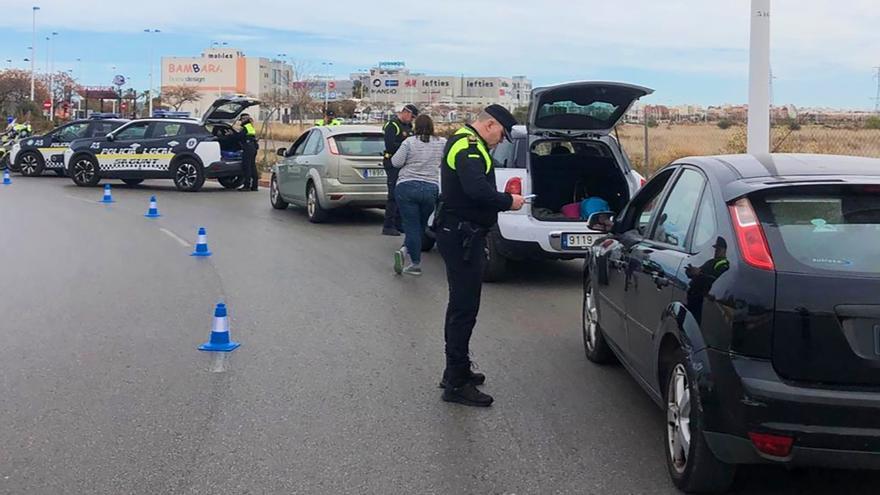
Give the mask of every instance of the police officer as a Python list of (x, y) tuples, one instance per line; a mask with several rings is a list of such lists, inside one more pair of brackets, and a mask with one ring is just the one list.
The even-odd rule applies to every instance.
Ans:
[(523, 197), (497, 191), (493, 163), (490, 150), (508, 136), (516, 121), (512, 114), (501, 105), (489, 105), (472, 124), (462, 127), (448, 140), (441, 166), (441, 196), (435, 226), (438, 248), (445, 262), (449, 289), (449, 301), (445, 318), (446, 366), (441, 383), (444, 390), (442, 400), (473, 406), (490, 406), (494, 398), (476, 389), (485, 381), (485, 375), (472, 372), (469, 354), (469, 343), (479, 310), (485, 249), (485, 235), (496, 224), (498, 212), (521, 209)]
[(385, 150), (383, 157), (383, 166), (386, 173), (388, 190), (382, 235), (399, 236), (401, 228), (401, 221), (395, 197), (395, 189), (399, 173), (399, 170), (392, 165), (391, 158), (398, 149), (403, 141), (412, 134), (412, 121), (419, 113), (418, 108), (411, 104), (406, 104), (398, 115), (387, 122), (383, 127), (384, 132)]
[(242, 148), (242, 160), (243, 184), (240, 190), (245, 191), (257, 191), (259, 178), (256, 166), (256, 157), (259, 146), (256, 137), (256, 132), (252, 117), (248, 113), (243, 113), (240, 118), (242, 128), (239, 134), (241, 138)]

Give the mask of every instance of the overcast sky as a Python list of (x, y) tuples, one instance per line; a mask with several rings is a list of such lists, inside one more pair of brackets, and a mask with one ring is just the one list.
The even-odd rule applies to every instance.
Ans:
[[(46, 36), (57, 30), (52, 49), (55, 69), (71, 69), (88, 84), (109, 84), (114, 72), (126, 75), (137, 88), (147, 88), (151, 47), (158, 75), (159, 56), (195, 56), (214, 40), (224, 41), (250, 55), (271, 56), (282, 53), (321, 72), (321, 62), (333, 62), (332, 72), (340, 77), (383, 61), (405, 61), (412, 70), (430, 74), (501, 75), (527, 75), (538, 85), (579, 79), (620, 80), (656, 88), (650, 103), (745, 103), (747, 96), (749, 0), (506, 0), (369, 1), (161, 0), (139, 2), (120, 0), (42, 0), (30, 4), (22, 0), (0, 0), (0, 63), (25, 68), (31, 42), (31, 4), (42, 7), (37, 13), (37, 69), (46, 69)], [(873, 109), (877, 83), (873, 67), (880, 66), (880, 0), (771, 0), (773, 103)], [(163, 31), (155, 36), (142, 33), (148, 27)]]

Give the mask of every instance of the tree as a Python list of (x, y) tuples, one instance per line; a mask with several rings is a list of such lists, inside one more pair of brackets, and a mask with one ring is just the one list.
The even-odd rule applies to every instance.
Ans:
[(353, 118), (357, 109), (357, 104), (354, 100), (347, 100), (328, 102), (328, 110), (338, 117), (349, 118)]
[(515, 108), (512, 112), (518, 123), (526, 123), (528, 119), (528, 112), (529, 106), (520, 106)]
[(193, 103), (199, 101), (202, 96), (199, 89), (195, 87), (182, 85), (164, 87), (162, 90), (162, 96), (168, 105), (172, 107), (175, 111), (179, 111), (182, 106), (187, 103)]
[(311, 94), (313, 85), (317, 79), (307, 74), (310, 72), (309, 65), (304, 62), (298, 61), (292, 62), (293, 72), (293, 80), (290, 84), (290, 107), (293, 115), (295, 115), (301, 126), (306, 115), (315, 110), (316, 103)]
[[(11, 69), (9, 70), (0, 71), (0, 110), (5, 114), (11, 114), (20, 115), (32, 110), (34, 105), (30, 100), (30, 71)], [(44, 101), (49, 99), (49, 96), (46, 85), (38, 78), (35, 82), (35, 101), (37, 108)]]

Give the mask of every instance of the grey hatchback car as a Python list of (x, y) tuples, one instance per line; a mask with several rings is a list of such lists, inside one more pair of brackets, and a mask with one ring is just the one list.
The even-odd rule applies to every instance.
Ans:
[(384, 139), (381, 128), (377, 126), (349, 125), (313, 127), (304, 133), (288, 148), (279, 148), (276, 153), (282, 158), (272, 169), (270, 188), (270, 201), (273, 208), (286, 209), (290, 203), (305, 207), (310, 222), (319, 223), (328, 220), (331, 211), (342, 207), (375, 208), (385, 207), (387, 194), (386, 175), (382, 162)]

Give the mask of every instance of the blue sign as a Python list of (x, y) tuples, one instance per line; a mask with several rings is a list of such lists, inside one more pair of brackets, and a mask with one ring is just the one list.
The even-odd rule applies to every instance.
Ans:
[(399, 85), (399, 81), (398, 80), (394, 80), (388, 79), (386, 80), (385, 81), (385, 86), (388, 87), (396, 87)]

